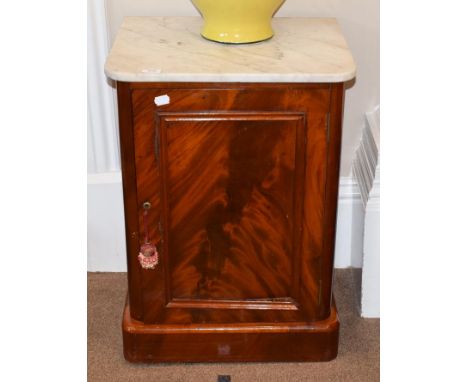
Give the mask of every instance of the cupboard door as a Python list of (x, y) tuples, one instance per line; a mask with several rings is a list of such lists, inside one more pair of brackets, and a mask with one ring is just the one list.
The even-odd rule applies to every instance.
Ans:
[[(154, 270), (137, 269), (141, 292), (142, 321), (146, 323), (178, 324), (199, 323), (304, 322), (320, 319), (322, 296), (323, 227), (327, 147), (327, 122), (329, 102), (329, 88), (240, 86), (223, 89), (181, 88), (133, 89), (133, 110), (136, 189), (138, 203), (139, 241), (143, 242), (143, 203), (151, 202), (147, 217), (150, 237), (157, 245), (161, 260)], [(153, 98), (167, 94), (169, 103), (157, 106)]]

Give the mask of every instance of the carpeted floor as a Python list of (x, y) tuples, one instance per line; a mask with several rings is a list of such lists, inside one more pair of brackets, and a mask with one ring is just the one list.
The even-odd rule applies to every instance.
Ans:
[(379, 380), (379, 333), (380, 321), (376, 319), (361, 319), (357, 311), (353, 283), (353, 273), (351, 269), (337, 271), (335, 277), (335, 294), (341, 325), (339, 354), (335, 360), (325, 363), (246, 363), (133, 365), (124, 360), (122, 350), (121, 319), (126, 293), (126, 273), (88, 273), (88, 381), (120, 381), (151, 382), (155, 381), (182, 382), (217, 382), (219, 375), (231, 375), (231, 382), (320, 381), (366, 382)]

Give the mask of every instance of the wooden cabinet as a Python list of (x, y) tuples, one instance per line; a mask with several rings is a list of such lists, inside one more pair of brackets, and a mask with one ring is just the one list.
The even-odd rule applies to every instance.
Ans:
[[(339, 327), (331, 291), (340, 145), (343, 84), (182, 83), (130, 83), (118, 82), (118, 93), (128, 255), (129, 297), (123, 324), (125, 356), (130, 361), (212, 361), (327, 360), (336, 357)], [(154, 269), (142, 269), (137, 256), (145, 238), (145, 218), (149, 236), (157, 246), (159, 262)], [(168, 103), (160, 106), (155, 104), (155, 97), (164, 97)], [(151, 207), (145, 211), (144, 203), (150, 203)]]
[[(202, 18), (152, 17), (126, 17), (104, 67), (108, 76), (117, 82), (126, 230), (129, 289), (123, 320), (124, 353), (127, 360), (136, 362), (301, 361), (321, 361), (333, 359), (337, 354), (339, 324), (332, 294), (332, 282), (344, 83), (354, 77), (355, 65), (335, 19), (274, 18), (276, 37), (262, 43), (236, 46), (213, 43), (199, 37)], [(139, 255), (151, 246), (147, 242), (156, 247), (159, 258)]]

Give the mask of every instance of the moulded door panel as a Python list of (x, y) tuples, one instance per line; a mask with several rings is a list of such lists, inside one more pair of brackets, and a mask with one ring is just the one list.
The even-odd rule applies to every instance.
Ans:
[[(228, 89), (179, 89), (175, 88), (133, 89), (133, 99), (136, 184), (139, 206), (148, 200), (152, 206), (147, 215), (150, 239), (156, 243), (160, 254), (160, 262), (154, 270), (139, 269), (144, 322), (170, 324), (280, 322), (304, 322), (317, 320), (321, 302), (323, 222), (327, 155), (327, 119), (329, 111), (329, 88), (325, 86), (308, 87), (304, 86), (265, 88), (239, 85)], [(154, 96), (168, 95), (170, 102), (163, 106), (156, 106)], [(140, 243), (143, 239), (143, 209), (139, 208)]]

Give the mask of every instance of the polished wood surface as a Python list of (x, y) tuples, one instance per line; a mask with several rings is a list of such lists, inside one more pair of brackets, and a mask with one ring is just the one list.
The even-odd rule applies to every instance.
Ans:
[(127, 303), (124, 310), (122, 326), (125, 358), (131, 362), (149, 363), (155, 362), (274, 362), (328, 361), (336, 358), (338, 351), (339, 322), (334, 301), (332, 302), (330, 315), (324, 320), (307, 323), (286, 324), (278, 322), (266, 323), (261, 326), (253, 324), (236, 324), (224, 325), (221, 331), (219, 325), (209, 324), (166, 325), (154, 324), (145, 324), (132, 318)]
[(117, 82), (119, 118), (120, 148), (125, 218), (127, 260), (129, 292), (129, 304), (132, 317), (139, 319), (143, 318), (142, 290), (141, 277), (138, 261), (136, 255), (139, 250), (139, 233), (138, 217), (139, 209), (137, 195), (134, 148), (134, 136), (131, 91), (128, 83)]
[[(212, 325), (220, 334), (234, 326), (262, 329), (276, 323), (290, 330), (300, 327), (313, 336), (314, 323), (329, 319), (331, 312), (331, 292), (340, 146), (343, 84), (119, 83), (118, 88), (127, 239), (129, 283), (129, 314), (144, 327), (158, 325), (161, 331), (180, 325)], [(156, 243), (160, 254), (160, 263), (152, 270), (142, 269), (137, 261), (138, 249), (144, 238), (143, 207), (144, 202), (152, 203), (148, 215), (150, 238)], [(172, 335), (162, 341), (174, 341), (174, 360), (189, 360), (183, 350), (177, 359), (176, 347), (184, 347), (182, 338)], [(314, 355), (286, 359), (319, 359), (318, 352), (321, 345), (324, 360), (334, 352), (318, 341)], [(171, 102), (161, 106), (154, 105), (154, 97), (168, 95)], [(186, 346), (203, 340), (198, 335), (186, 337)], [(297, 341), (296, 337), (283, 334), (280, 343)], [(257, 359), (272, 360), (277, 358), (263, 349), (264, 355)], [(338, 320), (329, 329), (337, 339)], [(238, 356), (229, 359), (246, 359), (252, 356)], [(152, 352), (154, 360), (162, 358)]]

